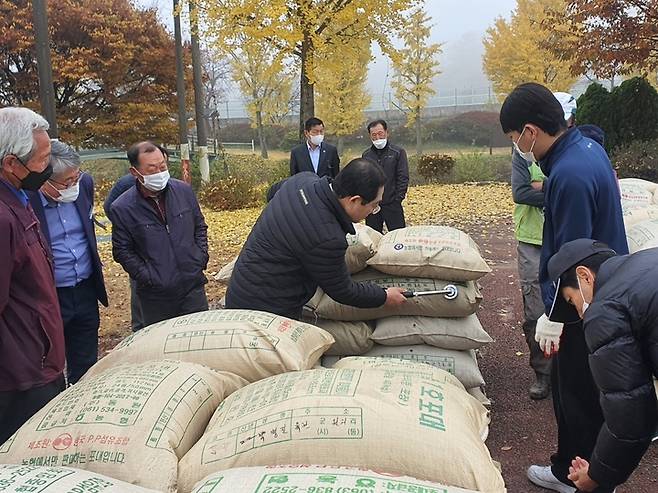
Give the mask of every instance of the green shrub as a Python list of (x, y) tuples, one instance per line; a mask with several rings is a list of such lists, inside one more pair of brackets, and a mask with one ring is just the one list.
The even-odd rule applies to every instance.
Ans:
[(449, 179), (455, 165), (455, 161), (452, 156), (445, 154), (431, 154), (421, 156), (417, 165), (418, 173), (424, 178), (426, 182), (444, 182)]
[(201, 186), (198, 192), (198, 197), (201, 204), (213, 210), (221, 211), (224, 210), (233, 210), (256, 206), (262, 203), (262, 191), (255, 187), (252, 181), (244, 177), (240, 177), (228, 176), (230, 177), (215, 180)]
[(623, 82), (610, 93), (601, 84), (591, 84), (586, 91), (578, 100), (578, 107), (576, 115), (577, 124), (595, 124), (605, 131), (605, 148), (610, 153), (619, 147), (628, 145), (632, 142), (638, 140), (650, 140), (658, 137), (658, 93), (644, 77), (634, 77)]
[(461, 153), (457, 158), (455, 166), (455, 180), (457, 183), (494, 181), (496, 176), (487, 155), (479, 153)]
[(636, 141), (617, 149), (612, 156), (611, 159), (615, 167), (620, 178), (640, 178), (654, 182), (658, 182), (658, 139), (647, 141)]

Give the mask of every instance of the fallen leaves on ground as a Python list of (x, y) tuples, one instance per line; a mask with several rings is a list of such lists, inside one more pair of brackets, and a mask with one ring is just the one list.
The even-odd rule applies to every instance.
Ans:
[[(513, 209), (510, 186), (502, 184), (469, 185), (429, 185), (410, 188), (404, 207), (408, 225), (443, 224), (481, 233), (480, 238), (487, 236), (487, 231), (491, 224), (503, 220), (509, 220)], [(233, 211), (217, 212), (204, 209), (208, 229), (210, 259), (207, 271), (209, 282), (206, 288), (210, 303), (216, 303), (224, 294), (226, 285), (214, 280), (214, 275), (238, 253), (262, 210), (258, 207)], [(130, 333), (130, 300), (128, 276), (112, 258), (111, 243), (105, 242), (99, 245), (99, 252), (104, 265), (104, 271), (110, 304), (108, 308), (101, 307), (101, 328), (102, 348), (107, 349), (108, 345), (116, 343), (117, 339)]]

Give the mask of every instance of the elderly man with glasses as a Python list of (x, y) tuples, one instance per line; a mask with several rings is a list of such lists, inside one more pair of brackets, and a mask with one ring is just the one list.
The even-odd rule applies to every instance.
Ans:
[(54, 139), (51, 143), (50, 163), (54, 172), (38, 191), (28, 193), (31, 204), (41, 224), (42, 230), (52, 252), (56, 288), (64, 327), (68, 383), (75, 384), (97, 360), (98, 342), (98, 331), (100, 322), (98, 302), (108, 305), (101, 264), (97, 248), (93, 217), (94, 195), (93, 177), (80, 171), (80, 157), (70, 146)]

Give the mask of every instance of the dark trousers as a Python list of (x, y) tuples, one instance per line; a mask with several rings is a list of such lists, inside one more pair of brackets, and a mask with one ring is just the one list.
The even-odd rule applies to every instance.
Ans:
[(152, 298), (141, 292), (139, 296), (142, 310), (144, 327), (164, 320), (192, 313), (208, 310), (208, 302), (204, 286), (202, 285), (194, 288), (184, 295), (174, 298)]
[(530, 365), (537, 374), (551, 375), (551, 359), (545, 357), (535, 338), (537, 320), (544, 314), (545, 307), (541, 295), (539, 280), (539, 270), (541, 247), (536, 245), (520, 242), (517, 247), (518, 261), (518, 269), (522, 293), (524, 312), (523, 332), (525, 336), (530, 355), (529, 360)]
[(366, 225), (382, 233), (383, 231), (384, 222), (388, 231), (392, 231), (396, 229), (400, 229), (406, 227), (404, 213), (401, 202), (395, 202), (388, 204), (381, 204), (381, 210), (376, 214), (369, 215), (366, 219)]
[(144, 327), (143, 317), (142, 312), (141, 304), (137, 290), (137, 285), (136, 281), (130, 278), (131, 304), (131, 328), (134, 333)]
[(86, 372), (92, 366), (97, 362), (98, 354), (98, 332), (100, 321), (98, 303), (93, 280), (91, 278), (81, 282), (74, 287), (62, 288), (57, 288), (64, 329), (68, 384), (75, 384)]
[[(577, 456), (590, 460), (600, 429), (604, 421), (599, 401), (599, 391), (594, 381), (589, 367), (588, 354), (582, 323), (565, 325), (562, 335), (559, 352), (553, 358), (551, 375), (554, 411), (556, 416), (558, 431), (558, 450), (551, 458), (553, 474), (562, 482), (574, 486), (567, 478), (572, 460)], [(597, 493), (604, 493), (608, 490), (597, 489)]]
[(23, 391), (10, 391), (0, 392), (0, 446), (31, 417), (64, 389), (64, 379), (63, 375), (54, 381), (43, 386), (33, 388)]

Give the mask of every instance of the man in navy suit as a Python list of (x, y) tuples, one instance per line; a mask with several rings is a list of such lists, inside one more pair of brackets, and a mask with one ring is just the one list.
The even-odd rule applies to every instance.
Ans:
[(70, 384), (76, 383), (97, 360), (98, 345), (99, 313), (98, 302), (108, 305), (100, 258), (98, 253), (93, 218), (94, 186), (92, 177), (80, 171), (80, 157), (71, 147), (53, 139), (50, 160), (54, 174), (35, 192), (27, 192), (30, 202), (41, 224), (42, 230), (52, 252), (56, 287), (64, 328), (68, 380)]
[(305, 121), (305, 129), (304, 133), (306, 138), (305, 142), (294, 147), (291, 152), (290, 161), (290, 175), (308, 171), (316, 173), (319, 177), (328, 176), (333, 178), (338, 174), (339, 170), (340, 161), (336, 147), (330, 144), (324, 142), (324, 125), (321, 119), (313, 117)]

